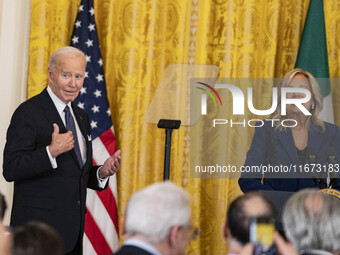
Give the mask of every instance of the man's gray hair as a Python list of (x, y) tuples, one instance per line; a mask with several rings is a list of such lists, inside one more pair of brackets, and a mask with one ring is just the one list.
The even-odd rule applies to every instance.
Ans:
[(126, 235), (131, 236), (138, 234), (143, 236), (153, 243), (159, 243), (163, 241), (169, 233), (171, 228), (174, 226), (186, 226), (190, 224), (191, 213), (190, 209), (189, 194), (183, 189), (170, 182), (163, 183), (156, 183), (145, 188), (133, 194), (129, 199), (126, 210)]
[(73, 57), (82, 57), (84, 60), (85, 65), (86, 63), (86, 57), (84, 53), (80, 50), (74, 47), (68, 46), (64, 47), (62, 47), (57, 50), (51, 54), (49, 59), (48, 66), (50, 69), (55, 70), (58, 64), (60, 57), (66, 57), (64, 56)]
[(283, 213), (283, 222), (287, 236), (298, 251), (318, 250), (322, 250), (330, 252), (334, 252), (340, 250), (340, 202), (337, 198), (314, 189), (305, 189), (294, 194), (287, 202)]

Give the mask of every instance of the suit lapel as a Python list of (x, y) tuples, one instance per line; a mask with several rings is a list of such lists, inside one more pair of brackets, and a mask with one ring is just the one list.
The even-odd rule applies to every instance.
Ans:
[(46, 87), (41, 94), (41, 107), (44, 111), (44, 114), (46, 118), (50, 121), (52, 125), (55, 123), (59, 126), (60, 132), (61, 133), (66, 133), (67, 131), (65, 126), (54, 104), (52, 100), (48, 94)]
[[(44, 111), (44, 115), (50, 122), (52, 126), (54, 122), (55, 123), (59, 126), (59, 128), (60, 133), (64, 133), (68, 132), (55, 106), (47, 91), (46, 87), (41, 94), (41, 107)], [(76, 154), (73, 148), (70, 152), (73, 158), (77, 164), (79, 166)]]

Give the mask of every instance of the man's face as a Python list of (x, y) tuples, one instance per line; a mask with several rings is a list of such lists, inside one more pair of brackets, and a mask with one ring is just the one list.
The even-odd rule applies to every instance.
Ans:
[(83, 85), (84, 80), (85, 68), (85, 63), (84, 59), (80, 56), (60, 56), (57, 65), (55, 69), (48, 68), (48, 75), (49, 85), (56, 96), (66, 104), (75, 99)]

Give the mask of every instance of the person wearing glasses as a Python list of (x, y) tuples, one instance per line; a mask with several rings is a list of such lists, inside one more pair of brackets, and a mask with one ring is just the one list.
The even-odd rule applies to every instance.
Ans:
[(190, 199), (188, 193), (183, 189), (170, 182), (156, 183), (141, 190), (133, 194), (129, 199), (127, 204), (123, 226), (123, 231), (126, 236), (126, 240), (124, 244), (115, 255), (135, 254), (144, 255), (180, 255), (184, 254), (190, 241), (198, 237), (198, 230), (193, 227), (191, 221)]

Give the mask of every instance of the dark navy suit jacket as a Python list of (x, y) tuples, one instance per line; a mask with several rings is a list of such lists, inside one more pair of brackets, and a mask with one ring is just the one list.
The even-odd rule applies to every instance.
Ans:
[[(259, 166), (276, 166), (276, 170), (284, 166), (286, 170), (290, 168), (290, 173), (276, 173), (273, 174), (265, 173), (243, 172), (239, 181), (240, 188), (244, 192), (256, 190), (297, 191), (304, 188), (315, 187), (315, 185), (311, 171), (307, 172), (304, 169), (300, 174), (300, 163), (290, 127), (285, 131), (279, 131), (272, 127), (272, 122), (268, 121), (264, 121), (265, 125), (261, 127), (256, 127), (251, 146), (247, 154), (244, 167)], [(328, 168), (327, 161), (328, 158), (326, 154), (331, 147), (335, 150), (337, 163), (339, 163), (340, 155), (340, 132), (338, 126), (325, 122), (325, 132), (321, 127), (311, 124), (309, 128), (308, 139), (308, 143), (307, 147), (312, 150), (316, 158), (316, 167), (320, 167), (321, 169)], [(340, 179), (335, 179), (333, 186), (334, 189), (340, 189)], [(260, 182), (263, 176), (263, 183)], [(270, 178), (274, 176), (280, 178)], [(294, 167), (297, 171), (294, 173)], [(339, 177), (339, 171), (336, 176)]]
[(80, 129), (85, 140), (87, 152), (85, 165), (81, 169), (77, 161), (76, 155), (74, 150), (61, 154), (56, 158), (57, 168), (53, 170), (45, 147), (51, 144), (54, 122), (58, 125), (61, 133), (67, 132), (58, 112), (46, 89), (38, 95), (21, 104), (16, 110), (12, 117), (7, 133), (7, 140), (4, 153), (3, 175), (7, 181), (14, 181), (14, 197), (11, 218), (11, 226), (21, 225), (30, 220), (37, 220), (45, 222), (55, 228), (60, 234), (64, 242), (65, 253), (73, 249), (79, 237), (82, 238), (84, 228), (86, 205), (86, 187), (98, 190), (103, 190), (98, 185), (96, 174), (98, 167), (94, 167), (92, 163), (92, 145), (90, 137), (90, 127), (88, 115), (81, 109), (72, 103), (72, 108)]
[(117, 253), (114, 253), (114, 255), (150, 255), (152, 254), (138, 247), (130, 245), (123, 245)]

